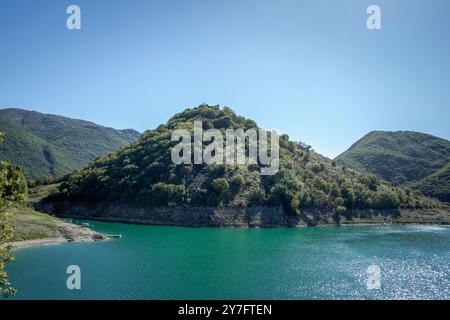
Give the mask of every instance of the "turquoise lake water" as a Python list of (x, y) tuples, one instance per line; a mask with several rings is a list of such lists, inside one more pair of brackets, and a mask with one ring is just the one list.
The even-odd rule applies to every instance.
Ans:
[[(15, 252), (16, 261), (7, 267), (12, 283), (19, 290), (16, 299), (365, 299), (450, 299), (450, 228), (437, 226), (370, 226), (298, 228), (286, 229), (226, 229), (147, 226), (92, 222), (96, 231), (107, 233), (121, 233), (123, 238), (94, 243), (59, 244), (20, 249)], [(81, 290), (68, 290), (66, 286), (66, 268), (70, 265), (78, 265), (81, 269)], [(377, 265), (380, 269), (380, 289), (367, 290), (367, 267)]]

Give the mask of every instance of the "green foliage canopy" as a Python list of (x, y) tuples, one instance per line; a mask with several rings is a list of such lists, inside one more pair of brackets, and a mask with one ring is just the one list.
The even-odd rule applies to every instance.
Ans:
[(412, 194), (408, 194), (403, 190), (392, 186), (371, 174), (362, 174), (338, 164), (313, 151), (310, 147), (298, 142), (290, 141), (287, 135), (280, 135), (280, 171), (272, 176), (260, 176), (261, 164), (243, 165), (176, 165), (172, 163), (170, 155), (171, 149), (176, 143), (171, 141), (171, 134), (174, 129), (184, 128), (192, 132), (194, 120), (202, 121), (204, 129), (215, 128), (223, 132), (229, 128), (258, 128), (255, 122), (240, 116), (230, 109), (216, 106), (202, 105), (196, 108), (188, 109), (174, 116), (165, 124), (144, 133), (139, 140), (118, 151), (99, 158), (89, 166), (67, 176), (61, 185), (56, 198), (74, 201), (122, 201), (159, 206), (174, 205), (234, 207), (259, 205), (280, 206), (289, 214), (298, 215), (305, 208), (319, 208), (323, 210), (364, 209), (391, 209), (395, 208), (431, 205)]

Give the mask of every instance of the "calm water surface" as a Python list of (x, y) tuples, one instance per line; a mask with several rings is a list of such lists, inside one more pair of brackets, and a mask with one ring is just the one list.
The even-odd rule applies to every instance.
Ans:
[[(121, 233), (123, 238), (96, 243), (59, 244), (20, 249), (16, 251), (16, 261), (7, 267), (12, 282), (19, 291), (15, 299), (367, 299), (450, 299), (450, 227), (424, 226), (326, 227), (282, 229), (230, 229), (159, 227), (93, 222), (95, 230), (106, 233)], [(67, 290), (65, 269), (70, 265), (78, 265), (81, 269), (81, 290)], [(380, 267), (381, 273), (381, 288), (377, 290), (367, 290), (367, 268), (374, 264)]]

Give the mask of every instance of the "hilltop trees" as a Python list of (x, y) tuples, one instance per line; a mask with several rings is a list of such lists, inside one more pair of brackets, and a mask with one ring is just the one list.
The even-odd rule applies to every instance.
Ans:
[(232, 165), (174, 164), (171, 160), (171, 149), (176, 143), (171, 140), (171, 131), (182, 128), (192, 133), (194, 121), (201, 121), (204, 129), (215, 128), (223, 132), (228, 128), (239, 129), (258, 128), (254, 121), (237, 115), (229, 108), (220, 108), (216, 106), (202, 105), (196, 108), (188, 109), (170, 118), (168, 122), (144, 133), (139, 140), (116, 152), (99, 158), (86, 168), (68, 175), (63, 181), (55, 197), (66, 200), (79, 201), (123, 201), (158, 206), (174, 205), (236, 207), (262, 205), (282, 207), (287, 214), (298, 215), (306, 208), (316, 208), (329, 211), (359, 209), (393, 209), (402, 207), (423, 206), (430, 205), (413, 194), (406, 194), (402, 189), (394, 188), (370, 174), (360, 174), (314, 152), (309, 146), (289, 140), (288, 135), (281, 135), (279, 141), (280, 169), (275, 175), (264, 176), (260, 174), (261, 164)]

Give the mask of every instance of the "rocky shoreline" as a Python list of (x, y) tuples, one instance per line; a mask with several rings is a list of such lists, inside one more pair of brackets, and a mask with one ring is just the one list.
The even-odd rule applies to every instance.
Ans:
[(16, 249), (35, 246), (42, 245), (56, 244), (60, 243), (83, 242), (93, 242), (107, 240), (106, 236), (96, 232), (84, 227), (64, 222), (58, 226), (58, 236), (45, 238), (31, 239), (24, 240), (11, 242), (10, 244)]
[(349, 210), (338, 214), (326, 210), (306, 209), (298, 216), (287, 215), (281, 207), (258, 206), (239, 208), (193, 207), (150, 207), (135, 205), (127, 203), (113, 203), (109, 202), (93, 203), (75, 203), (64, 201), (57, 202), (42, 202), (35, 204), (37, 210), (61, 217), (138, 224), (173, 226), (196, 227), (287, 227), (312, 226), (338, 224), (394, 224), (417, 223), (450, 224), (450, 213), (448, 209), (419, 209), (415, 210), (407, 209), (385, 210)]

